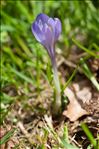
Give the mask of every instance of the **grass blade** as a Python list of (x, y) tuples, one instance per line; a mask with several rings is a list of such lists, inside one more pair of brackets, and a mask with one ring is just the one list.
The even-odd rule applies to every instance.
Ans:
[(67, 149), (80, 149), (78, 147), (72, 146), (72, 145), (67, 143), (64, 139), (61, 139), (63, 146)]
[(81, 126), (83, 130), (92, 144), (93, 144), (94, 148), (95, 149), (97, 149), (97, 143), (95, 139), (89, 129), (85, 123), (82, 123)]
[(89, 68), (85, 62), (83, 58), (81, 58), (80, 61), (82, 68), (82, 69), (84, 73), (90, 81), (91, 81), (98, 91), (99, 91), (99, 84), (94, 76)]
[(12, 68), (11, 67), (12, 72), (13, 72), (22, 79), (29, 83), (33, 84), (33, 80), (28, 77), (21, 72), (18, 71)]
[(8, 132), (7, 133), (7, 134), (2, 137), (0, 141), (0, 145), (1, 145), (7, 142), (13, 134), (15, 130), (16, 129), (13, 129)]
[(72, 41), (80, 48), (86, 52), (90, 55), (96, 58), (99, 58), (99, 55), (96, 54), (90, 50), (81, 45), (81, 43), (76, 40), (73, 38), (72, 37)]
[(62, 92), (64, 92), (65, 88), (69, 85), (73, 78), (76, 74), (77, 73), (78, 65), (75, 70), (74, 68), (74, 70), (72, 74), (67, 81), (63, 87)]

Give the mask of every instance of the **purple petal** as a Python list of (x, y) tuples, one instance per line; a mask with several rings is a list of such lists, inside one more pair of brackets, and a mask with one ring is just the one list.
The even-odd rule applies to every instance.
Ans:
[(55, 43), (57, 40), (61, 32), (61, 23), (59, 19), (57, 18), (54, 19), (49, 17), (46, 15), (42, 13), (43, 14), (39, 14), (36, 19), (34, 23), (32, 25), (32, 31), (36, 39), (47, 49), (48, 53), (53, 61), (54, 57), (55, 59), (55, 48), (54, 50)]
[(36, 23), (38, 22), (34, 22), (32, 26), (32, 31), (36, 39), (47, 49), (48, 53), (50, 56), (54, 55), (54, 51), (52, 50), (53, 48), (52, 49), (54, 42), (53, 33), (51, 29), (52, 28), (48, 28), (50, 27), (46, 24), (45, 23), (41, 30), (40, 26)]
[(42, 43), (43, 40), (45, 40), (45, 37), (43, 33), (40, 29), (37, 23), (38, 22), (34, 22), (32, 25), (32, 31), (35, 37), (38, 41)]
[(47, 23), (46, 25), (48, 19), (50, 18), (46, 15), (41, 13), (41, 14), (38, 15), (35, 21), (32, 25), (32, 31), (36, 39), (41, 43), (42, 43), (42, 41), (46, 40), (45, 31), (46, 33), (46, 27)]
[(57, 18), (55, 18), (55, 42), (57, 40), (61, 32), (61, 23), (59, 19)]
[(36, 21), (38, 22), (40, 19), (43, 23), (47, 23), (47, 22), (49, 18), (48, 16), (42, 13), (41, 13), (37, 16)]
[(54, 19), (50, 18), (48, 20), (48, 24), (51, 29), (52, 29), (54, 35), (55, 31), (55, 23)]
[(59, 19), (57, 18), (54, 19), (50, 18), (49, 17), (48, 24), (51, 28), (52, 28), (54, 37), (54, 41), (58, 41), (57, 40), (61, 32), (61, 23)]
[(51, 30), (47, 24), (46, 25), (45, 29), (46, 28), (44, 35), (45, 34), (46, 39), (44, 40), (42, 41), (44, 42), (42, 42), (44, 46), (45, 46), (50, 56), (54, 54), (52, 50), (54, 43), (54, 39), (52, 30)]

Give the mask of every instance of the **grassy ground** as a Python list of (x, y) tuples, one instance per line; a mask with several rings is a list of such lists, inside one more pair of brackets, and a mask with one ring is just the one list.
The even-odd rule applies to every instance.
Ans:
[[(45, 149), (70, 149), (74, 148), (91, 149), (93, 148), (98, 149), (99, 141), (98, 131), (99, 123), (98, 116), (99, 118), (99, 82), (99, 26), (99, 1), (89, 1), (85, 0), (81, 1), (57, 1), (42, 1), (24, 0), (26, 1), (18, 0), (2, 0), (1, 3), (1, 63), (1, 76), (0, 80), (1, 88), (1, 92), (0, 121), (1, 129), (0, 127), (1, 148), (20, 148), (26, 149), (30, 148)], [(50, 60), (46, 51), (34, 38), (31, 31), (31, 25), (36, 16), (42, 12), (50, 16), (60, 18), (62, 25), (62, 33), (60, 39), (57, 44), (56, 47), (57, 64), (59, 72), (60, 82), (64, 89), (64, 91), (69, 88), (74, 95), (74, 90), (77, 98), (78, 96), (77, 86), (81, 92), (83, 89), (88, 90), (87, 95), (91, 94), (89, 104), (83, 103), (83, 108), (88, 112), (87, 116), (80, 117), (73, 122), (71, 122), (71, 116), (68, 120), (67, 115), (54, 118), (52, 116), (51, 106), (53, 99), (53, 80)], [(85, 100), (85, 92), (81, 95)], [(76, 112), (74, 112), (73, 118), (76, 114)], [(78, 102), (82, 105), (82, 101)], [(76, 85), (76, 88), (72, 88)], [(65, 105), (65, 110), (67, 106)]]

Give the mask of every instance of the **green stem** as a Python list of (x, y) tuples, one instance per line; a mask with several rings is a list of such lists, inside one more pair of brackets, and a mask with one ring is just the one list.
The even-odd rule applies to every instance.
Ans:
[(55, 88), (55, 94), (54, 107), (54, 113), (57, 114), (61, 111), (61, 91), (59, 79), (58, 74), (57, 67), (55, 59), (53, 61), (52, 67), (53, 65), (53, 76)]

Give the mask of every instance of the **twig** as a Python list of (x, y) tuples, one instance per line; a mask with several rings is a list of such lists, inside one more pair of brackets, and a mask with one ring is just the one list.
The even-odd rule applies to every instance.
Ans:
[(24, 127), (22, 122), (18, 122), (17, 126), (18, 126), (21, 131), (25, 136), (27, 139), (29, 143), (33, 145), (33, 143), (32, 139), (31, 139), (29, 134), (26, 130), (25, 127)]

